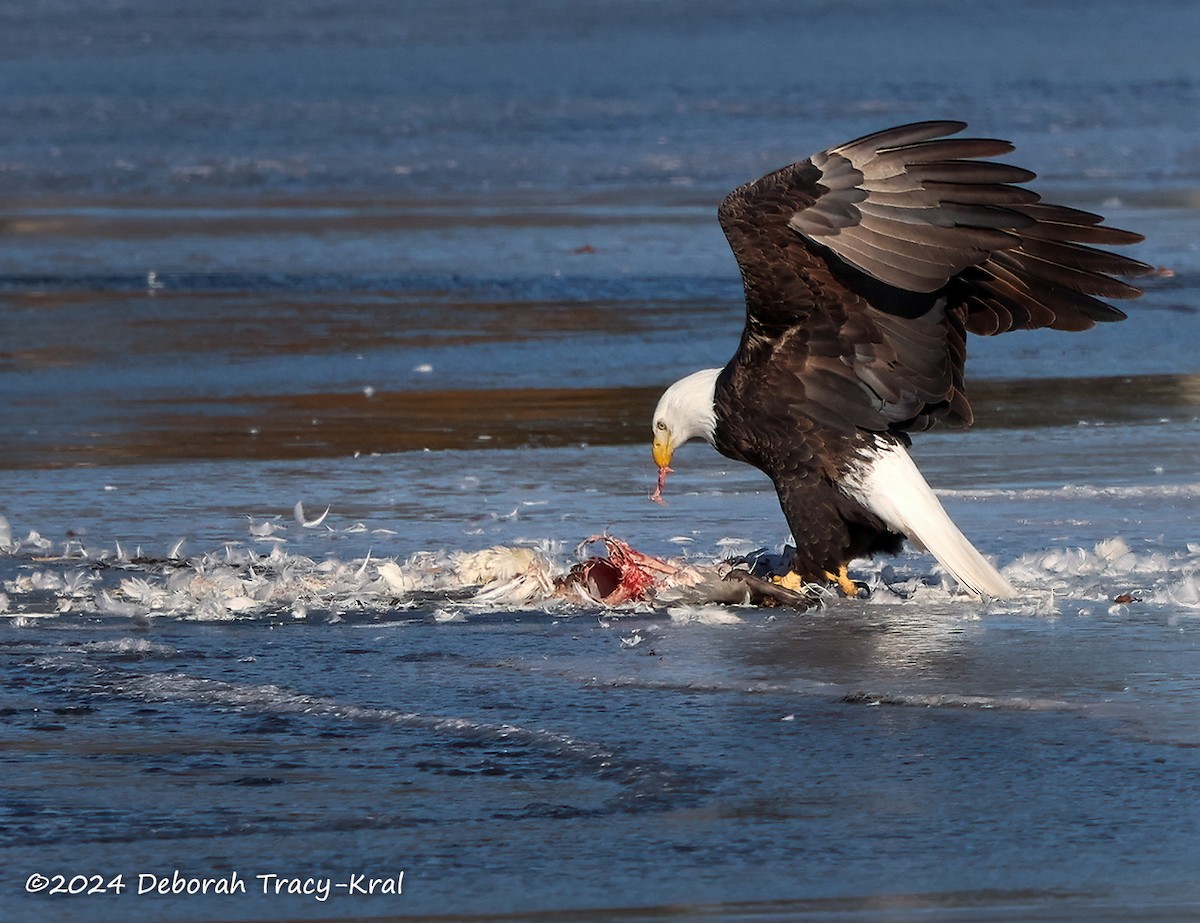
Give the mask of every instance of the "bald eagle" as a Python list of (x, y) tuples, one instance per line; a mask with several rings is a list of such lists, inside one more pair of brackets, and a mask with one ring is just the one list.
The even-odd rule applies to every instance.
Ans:
[(689, 439), (705, 439), (725, 456), (755, 466), (771, 478), (795, 542), (794, 559), (784, 587), (829, 582), (856, 596), (845, 566), (858, 556), (898, 552), (906, 537), (928, 550), (961, 585), (976, 595), (1008, 599), (1015, 589), (955, 527), (908, 454), (909, 434), (941, 421), (965, 426), (973, 422), (964, 382), (967, 332), (988, 336), (1016, 329), (1082, 330), (1126, 316), (1099, 298), (1134, 298), (1142, 292), (1115, 277), (1146, 274), (1151, 266), (1091, 246), (1135, 244), (1142, 236), (1103, 225), (1101, 216), (1041, 202), (1040, 196), (1019, 184), (1035, 178), (1028, 170), (984, 159), (1013, 151), (1011, 143), (994, 139), (949, 138), (967, 127), (960, 121), (930, 121), (895, 127), (848, 142), (731, 191), (718, 208), (719, 221), (742, 272), (747, 318), (737, 351), (724, 368), (702, 370), (677, 381), (661, 397), (653, 418), (653, 456), (660, 470), (654, 497), (659, 499), (674, 451)]

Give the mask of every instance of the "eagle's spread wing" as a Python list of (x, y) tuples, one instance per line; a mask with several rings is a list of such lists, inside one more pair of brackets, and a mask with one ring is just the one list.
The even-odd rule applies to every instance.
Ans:
[(1094, 296), (1125, 299), (1139, 296), (1142, 291), (1112, 276), (1137, 276), (1151, 272), (1153, 268), (1137, 261), (1092, 247), (1088, 244), (1122, 245), (1139, 242), (1142, 235), (1102, 225), (1100, 216), (1070, 208), (1040, 203), (1012, 207), (1016, 211), (1035, 222), (1020, 230), (1020, 245), (996, 252), (981, 264), (967, 268), (951, 283), (951, 299), (964, 310), (967, 329), (976, 334), (990, 335), (1016, 329), (1052, 328), (1062, 330), (1085, 330), (1099, 321), (1123, 320), (1125, 313)]
[(1141, 236), (1101, 225), (1098, 215), (1041, 203), (1038, 194), (1017, 185), (1035, 177), (1028, 170), (980, 159), (1011, 152), (1012, 144), (995, 139), (946, 138), (966, 128), (964, 123), (940, 121), (903, 126), (868, 135), (772, 173), (729, 193), (718, 216), (741, 269), (747, 302), (747, 327), (732, 367), (734, 389), (740, 389), (738, 366), (757, 367), (770, 354), (772, 393), (823, 426), (880, 430), (922, 428), (939, 416), (969, 422), (972, 415), (962, 387), (966, 331), (989, 334), (1020, 328), (1051, 327), (1073, 331), (1125, 315), (1096, 297), (1130, 298), (1141, 292), (1113, 276), (1145, 274), (1151, 267), (1089, 245), (1133, 243)]
[(823, 190), (811, 206), (790, 216), (788, 226), (811, 240), (824, 245), (846, 261), (888, 285), (914, 292), (933, 292), (966, 267), (985, 261), (994, 251), (1015, 247), (1019, 242), (1012, 230), (1035, 223), (1005, 207), (1037, 202), (1034, 192), (1007, 184), (1034, 179), (1031, 172), (1002, 164), (967, 159), (1006, 153), (1013, 149), (1009, 143), (987, 139), (932, 142), (966, 126), (957, 122), (930, 122), (876, 133), (814, 156), (810, 161), (821, 173), (818, 184)]

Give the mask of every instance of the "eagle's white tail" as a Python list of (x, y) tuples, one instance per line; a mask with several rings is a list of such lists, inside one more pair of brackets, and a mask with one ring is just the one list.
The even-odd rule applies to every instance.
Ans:
[(954, 524), (903, 446), (890, 440), (878, 439), (875, 444), (861, 453), (859, 461), (842, 482), (844, 492), (878, 516), (889, 526), (924, 547), (966, 588), (978, 595), (1004, 599), (1016, 596), (1016, 589), (978, 551)]

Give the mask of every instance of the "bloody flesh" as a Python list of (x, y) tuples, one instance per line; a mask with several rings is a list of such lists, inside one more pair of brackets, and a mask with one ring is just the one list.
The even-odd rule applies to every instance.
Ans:
[(658, 476), (656, 486), (653, 492), (649, 497), (650, 500), (661, 505), (667, 505), (663, 497), (663, 490), (668, 476), (672, 469), (664, 465), (659, 467)]

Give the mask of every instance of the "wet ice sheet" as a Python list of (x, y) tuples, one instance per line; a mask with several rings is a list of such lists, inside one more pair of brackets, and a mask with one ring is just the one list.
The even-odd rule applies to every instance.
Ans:
[(1070, 164), (1046, 168), (1061, 183), (1087, 174), (1092, 187), (1108, 181), (1116, 189), (1195, 173), (1185, 148), (1194, 142), (1194, 126), (1178, 114), (1195, 110), (1195, 18), (1176, 2), (1143, 3), (1136, 18), (1111, 1), (1082, 18), (1075, 7), (1019, 2), (1001, 16), (991, 7), (888, 5), (808, 10), (801, 35), (785, 8), (758, 2), (732, 12), (724, 3), (611, 4), (595, 10), (546, 2), (490, 8), (462, 2), (416, 12), (371, 4), (330, 17), (320, 5), (301, 1), (233, 16), (227, 6), (165, 2), (150, 8), (95, 9), (80, 17), (54, 8), (12, 8), (2, 47), (10, 119), (26, 129), (6, 144), (4, 191), (170, 194), (202, 198), (214, 189), (275, 193), (312, 188), (377, 193), (381, 188), (463, 190), (702, 185), (755, 176), (816, 148), (814, 127), (827, 125), (831, 144), (888, 124), (964, 111), (992, 133), (1016, 124), (1033, 128), (1025, 144)]
[[(412, 870), (406, 911), (495, 910), (528, 893), (536, 907), (614, 907), (687, 902), (720, 919), (873, 912), (880, 901), (910, 914), (1048, 914), (1085, 919), (1167, 916), (1194, 905), (1197, 664), (1196, 423), (1188, 375), (1131, 383), (1107, 379), (1045, 385), (1062, 400), (1047, 414), (1010, 388), (990, 410), (1029, 426), (922, 436), (915, 455), (957, 522), (1026, 594), (1014, 606), (985, 606), (955, 595), (923, 554), (854, 567), (875, 595), (802, 615), (667, 605), (618, 609), (478, 599), (476, 587), (439, 582), (455, 554), (501, 545), (534, 551), (561, 573), (579, 539), (607, 528), (648, 552), (703, 562), (783, 542), (784, 525), (768, 481), (698, 445), (680, 453), (664, 509), (647, 501), (655, 471), (644, 445), (437, 451), (252, 462), (241, 459), (5, 472), (9, 554), (0, 556), (4, 750), (15, 767), (5, 860), (13, 868), (32, 855), (46, 868), (86, 860), (108, 871), (164, 871), (160, 862), (261, 872), (266, 851), (287, 871), (337, 872), (345, 856)], [(386, 902), (320, 907), (288, 903), (292, 915), (395, 912)], [(165, 900), (152, 913), (174, 919), (208, 918), (224, 908)], [(431, 577), (432, 599), (403, 586), (404, 571)], [(238, 905), (240, 918), (277, 916), (279, 904)], [(480, 889), (468, 896), (454, 885), (467, 875)]]
[[(254, 623), (156, 622), (148, 633), (109, 622), (0, 631), (5, 663), (20, 663), (23, 685), (4, 689), (6, 758), (23, 767), (9, 786), (6, 863), (36, 859), (43, 868), (82, 863), (109, 871), (168, 871), (162, 860), (207, 869), (217, 848), (224, 869), (339, 874), (348, 860), (371, 874), (406, 869), (405, 912), (496, 911), (516, 883), (537, 875), (535, 907), (606, 907), (616, 887), (627, 906), (669, 903), (724, 919), (821, 918), (833, 909), (868, 917), (881, 903), (924, 915), (1048, 913), (1075, 919), (1167, 918), (1198, 900), (1192, 873), (1196, 824), (1195, 632), (1151, 606), (1121, 614), (987, 615), (944, 603), (909, 607), (839, 605), (801, 619), (746, 612), (737, 624), (714, 625), (641, 614), (619, 619), (523, 612), (466, 622), (290, 623), (267, 632)], [(315, 903), (238, 903), (239, 919), (392, 912), (387, 901)], [(226, 905), (167, 898), (143, 906), (162, 918), (210, 918)]]
[[(798, 21), (787, 3), (405, 5), (287, 2), (259, 7), (165, 2), (88, 8), (10, 3), (0, 14), (6, 136), (0, 151), (0, 466), (13, 555), (0, 555), (0, 761), (4, 761), (0, 915), (7, 919), (261, 919), (548, 911), (541, 919), (1177, 919), (1195, 915), (1196, 793), (1195, 483), (1196, 198), (1196, 16), (1178, 2), (1062, 4), (827, 4)], [(973, 342), (970, 381), (1041, 378), (1054, 413), (1004, 390), (979, 415), (1005, 428), (918, 440), (918, 458), (958, 522), (1030, 594), (1015, 607), (986, 608), (951, 594), (924, 555), (856, 568), (877, 594), (799, 616), (742, 609), (480, 606), (458, 595), (366, 597), (381, 568), (503, 544), (536, 551), (563, 568), (579, 539), (607, 527), (649, 552), (704, 560), (782, 542), (782, 520), (766, 481), (697, 450), (681, 453), (665, 511), (645, 502), (653, 474), (642, 439), (654, 391), (680, 372), (726, 360), (741, 320), (736, 273), (711, 211), (731, 186), (816, 149), (892, 123), (963, 116), (977, 132), (1012, 138), (1045, 193), (1149, 235), (1134, 255), (1167, 268), (1127, 323), (1080, 337), (1045, 334)], [(29, 869), (333, 874), (408, 870), (403, 903), (39, 901), (18, 890)], [(486, 389), (551, 389), (507, 445), (557, 448), (458, 452), (510, 408), (499, 395), (455, 413), (434, 453), (398, 438), (355, 440), (413, 424), (401, 405), (427, 392), (440, 409)], [(254, 596), (290, 566), (294, 585), (321, 592), (303, 619)], [(177, 612), (145, 602), (208, 560), (223, 592), (182, 592)], [(582, 447), (562, 409), (576, 399), (595, 424)], [(1122, 396), (1120, 376), (1134, 374), (1136, 401)]]
[[(152, 579), (158, 587), (213, 565), (255, 572), (258, 562), (326, 585), (323, 598), (353, 600), (356, 590), (381, 581), (380, 566), (403, 565), (424, 555), (471, 553), (493, 546), (519, 546), (536, 551), (554, 573), (572, 563), (571, 549), (588, 536), (608, 530), (649, 554), (708, 562), (765, 547), (777, 551), (786, 535), (770, 483), (757, 471), (730, 463), (699, 444), (681, 451), (665, 509), (646, 502), (654, 471), (643, 445), (581, 448), (423, 452), (258, 464), (253, 483), (243, 480), (239, 461), (8, 473), (7, 545), (19, 554), (2, 559), (10, 579), (37, 554), (60, 586), (71, 586), (92, 568), (108, 569), (98, 584), (111, 593), (119, 580)], [(1027, 415), (1030, 428), (922, 436), (914, 455), (968, 535), (1030, 593), (1048, 582), (1067, 594), (1113, 598), (1135, 590), (1152, 599), (1187, 601), (1194, 528), (1196, 421), (1184, 378), (1156, 390), (1120, 389), (1089, 405), (1066, 406), (1062, 419)], [(1062, 555), (1116, 539), (1135, 557), (1111, 551), (1112, 565), (1072, 564)], [(78, 612), (95, 608), (90, 576), (82, 584)], [(883, 563), (859, 565), (862, 578), (880, 584)], [(255, 606), (246, 612), (286, 612), (287, 597)], [(931, 559), (912, 555), (918, 576), (934, 577)], [(1139, 423), (1122, 422), (1127, 416), (1171, 414)], [(1074, 417), (1086, 413), (1071, 426), (1053, 425)], [(1107, 584), (1084, 579), (1104, 572)]]
[[(285, 207), (271, 229), (255, 224), (253, 207), (237, 206), (239, 233), (212, 224), (194, 204), (178, 204), (151, 228), (74, 223), (46, 230), (18, 208), (9, 217), (11, 226), (27, 227), (0, 256), (0, 315), (6, 338), (0, 348), (0, 468), (232, 456), (265, 459), (488, 445), (551, 445), (642, 440), (645, 419), (671, 374), (726, 362), (739, 335), (742, 310), (736, 268), (713, 215), (722, 191), (713, 190), (704, 209), (667, 202), (654, 206), (660, 222), (647, 234), (646, 207), (616, 194), (606, 202), (603, 221), (578, 201), (561, 208), (589, 238), (561, 236), (563, 215), (527, 200), (521, 223), (489, 227), (486, 219), (449, 213), (439, 231), (377, 224), (370, 202), (347, 206), (348, 217), (305, 223), (312, 205)], [(1086, 338), (1043, 332), (973, 340), (969, 374), (982, 425), (1013, 425), (1078, 408), (1082, 420), (1104, 414), (1106, 395), (1156, 418), (1196, 406), (1194, 341), (1200, 336), (1194, 244), (1196, 208), (1102, 209), (1114, 220), (1152, 235), (1133, 255), (1176, 274), (1150, 278), (1128, 321), (1090, 331)], [(414, 263), (421, 236), (432, 233), (439, 254), (472, 254), (473, 266), (454, 256), (435, 270)], [(328, 245), (339, 221), (351, 223), (363, 257), (352, 260)], [(144, 236), (187, 258), (171, 269), (146, 256)], [(80, 268), (71, 263), (76, 253), (94, 254), (104, 265)], [(246, 254), (251, 238), (281, 264)], [(524, 247), (528, 264), (518, 265), (507, 250)], [(139, 211), (135, 206), (113, 206), (116, 214)]]
[[(174, 619), (280, 623), (417, 626), (447, 622), (482, 626), (560, 620), (590, 633), (598, 625), (625, 644), (652, 650), (656, 633), (723, 624), (733, 633), (764, 625), (762, 612), (657, 605), (607, 610), (540, 599), (536, 579), (513, 586), (510, 574), (462, 576), (462, 558), (494, 545), (521, 548), (540, 564), (530, 574), (563, 574), (578, 539), (605, 526), (654, 553), (703, 564), (783, 540), (775, 499), (758, 476), (696, 449), (677, 475), (671, 507), (659, 509), (644, 498), (653, 467), (628, 469), (628, 449), (590, 449), (586, 471), (569, 463), (575, 451), (427, 453), (322, 465), (265, 465), (254, 503), (228, 485), (229, 464), (182, 469), (192, 490), (183, 504), (173, 477), (161, 481), (162, 506), (155, 499), (153, 468), (61, 473), (53, 519), (34, 505), (11, 515), (10, 554), (0, 559), (7, 595), (3, 616), (16, 637), (39, 637), (49, 629), (111, 633), (148, 626), (151, 639)], [(856, 564), (853, 574), (874, 588), (871, 601), (830, 600), (827, 615), (782, 614), (777, 623), (851, 635), (887, 633), (889, 654), (869, 671), (832, 671), (815, 649), (800, 659), (799, 684), (768, 672), (763, 683), (894, 704), (1104, 710), (1113, 704), (1173, 740), (1194, 738), (1186, 715), (1195, 704), (1195, 630), (1200, 613), (1200, 547), (1195, 542), (1195, 504), (1200, 488), (1184, 466), (1191, 433), (1164, 425), (1114, 447), (1102, 429), (1083, 428), (1072, 436), (1078, 452), (1058, 455), (1060, 466), (1077, 463), (1075, 484), (1049, 482), (1039, 457), (1014, 451), (1021, 443), (1004, 430), (972, 434), (966, 454), (962, 436), (929, 437), (919, 458), (953, 515), (1022, 591), (1012, 604), (978, 603), (955, 593), (928, 555)], [(145, 510), (137, 533), (112, 534), (108, 519), (88, 520), (100, 506), (128, 530), (127, 502)], [(288, 507), (316, 483), (326, 492), (308, 500), (307, 528)], [(1132, 482), (1129, 475), (1146, 452), (1163, 463)], [(1003, 481), (993, 467), (996, 452), (1014, 453)], [(710, 666), (690, 664), (691, 683), (712, 681)], [(196, 520), (210, 524), (203, 534), (180, 532)], [(990, 476), (975, 470), (973, 458), (990, 458)], [(429, 505), (424, 516), (405, 491), (412, 490)], [(126, 495), (128, 477), (139, 478), (137, 496)], [(383, 492), (383, 466), (398, 487)], [(30, 520), (44, 523), (38, 537), (27, 534)], [(975, 638), (969, 654), (958, 648), (963, 637)]]

